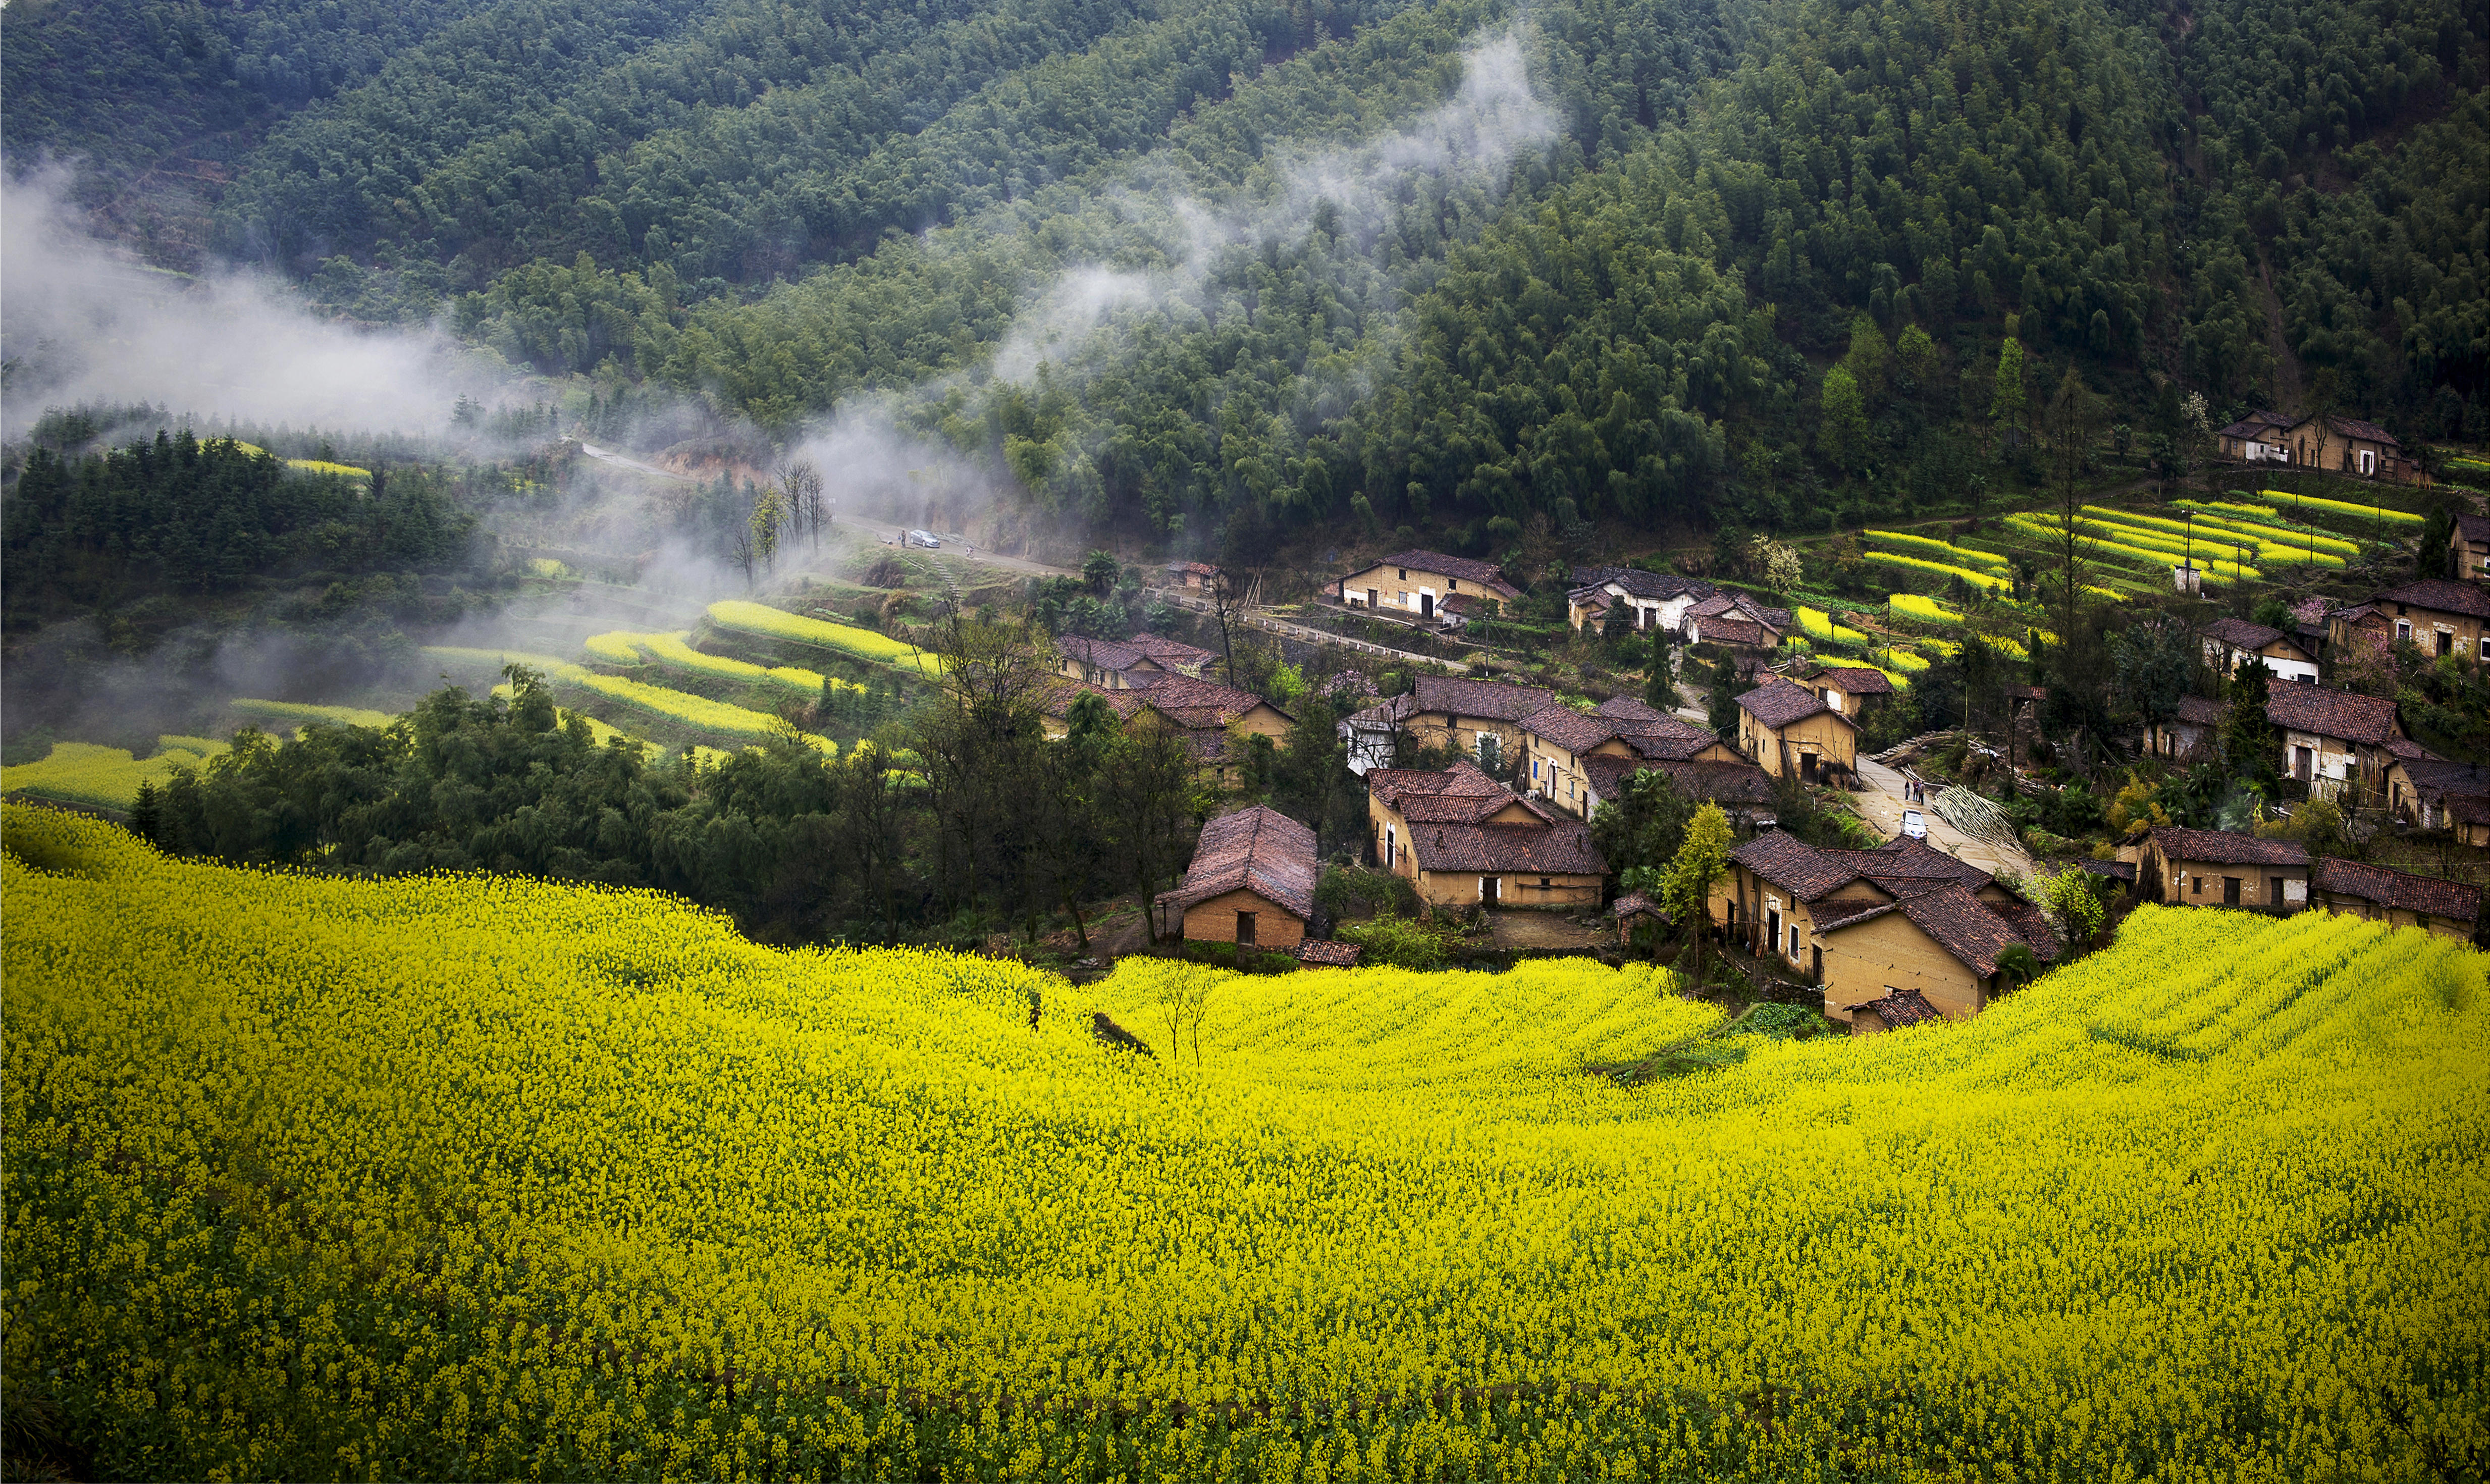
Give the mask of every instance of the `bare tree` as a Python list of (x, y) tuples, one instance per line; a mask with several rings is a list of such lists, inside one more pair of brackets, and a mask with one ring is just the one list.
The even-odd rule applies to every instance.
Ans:
[(819, 550), (824, 510), (823, 481), (817, 468), (807, 460), (782, 464), (775, 474), (775, 481), (781, 492), (793, 527), (807, 537), (812, 549)]
[(2082, 501), (2076, 482), (2099, 431), (2101, 419), (2100, 400), (2086, 388), (2079, 374), (2070, 364), (2047, 406), (2045, 417), (2061, 502), (2061, 525), (2057, 538), (2061, 556), (2063, 584), (2061, 643), (2070, 641), (2077, 630), (2076, 621), (2084, 585), (2083, 541), (2077, 531)]
[(1232, 685), (1235, 682), (1231, 627), (1242, 613), (1243, 606), (1235, 581), (1227, 567), (1215, 567), (1204, 588), (1212, 606), (1212, 613), (1221, 632), (1226, 680)]
[(733, 536), (731, 550), (733, 559), (741, 568), (745, 577), (748, 591), (755, 587), (758, 553), (752, 527), (748, 523), (738, 528)]

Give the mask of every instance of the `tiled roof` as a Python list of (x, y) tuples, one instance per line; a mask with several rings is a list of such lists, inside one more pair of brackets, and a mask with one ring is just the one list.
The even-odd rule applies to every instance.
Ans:
[(2467, 542), (2490, 542), (2490, 516), (2460, 511), (2456, 516), (2456, 528), (2459, 538)]
[(1779, 729), (1828, 710), (1818, 694), (1793, 683), (1777, 679), (1736, 697), (1737, 704), (1752, 714), (1763, 726)]
[(2205, 636), (2236, 649), (2254, 653), (2285, 637), (2280, 630), (2238, 618), (2223, 618), (2206, 626), (2202, 631)]
[(1058, 636), (1055, 642), (1056, 651), (1064, 657), (1110, 671), (1123, 671), (1131, 668), (1144, 657), (1144, 652), (1135, 645), (1114, 641), (1074, 636)]
[(2085, 858), (2076, 862), (2087, 873), (2132, 885), (2136, 879), (2136, 866), (2130, 861)]
[(2312, 885), (2329, 893), (2359, 898), (2384, 906), (2469, 923), (2475, 919), (2479, 904), (2480, 888), (2455, 882), (2400, 872), (2331, 857), (2319, 862), (2312, 873)]
[(1890, 679), (1881, 672), (1870, 668), (1840, 666), (1829, 666), (1817, 672), (1811, 679), (1852, 695), (1888, 694), (1895, 692)]
[(1518, 800), (1544, 817), (1553, 816), (1540, 804), (1519, 796), (1465, 759), (1445, 770), (1373, 769), (1365, 775), (1371, 797), (1412, 823), (1475, 823)]
[(1668, 719), (1665, 713), (1636, 697), (1620, 695), (1604, 702), (1597, 708), (1596, 714), (1629, 721), (1651, 721)]
[(1696, 632), (1700, 641), (1723, 645), (1756, 648), (1771, 648), (1779, 642), (1779, 635), (1758, 623), (1748, 620), (1715, 616), (1697, 620)]
[(1975, 865), (1910, 836), (1898, 836), (1870, 851), (1826, 851), (1826, 856), (1846, 860), (1862, 874), (1879, 878), (1897, 877), (1954, 881), (1975, 891), (1989, 886), (1995, 878)]
[(1311, 966), (1351, 968), (1358, 964), (1363, 950), (1361, 946), (1330, 940), (1312, 939), (1301, 942), (1294, 951), (1300, 963)]
[(2266, 714), (2270, 723), (2286, 729), (2378, 746), (2402, 734), (2393, 700), (2293, 683), (2270, 686)]
[(1729, 854), (1732, 860), (1792, 892), (1799, 900), (1811, 901), (1857, 878), (1857, 873), (1843, 862), (1827, 858), (1826, 854), (1779, 829), (1764, 830)]
[(2439, 578), (2424, 578), (2373, 595), (2371, 604), (2393, 603), (2477, 618), (2490, 618), (2490, 597), (2475, 584)]
[(1619, 735), (1620, 723), (1613, 718), (1577, 711), (1561, 704), (1552, 704), (1521, 718), (1519, 724), (1522, 731), (1572, 753), (1581, 753)]
[(1897, 989), (1878, 999), (1855, 1006), (1853, 1014), (1872, 1016), (1890, 1031), (1944, 1020), (1942, 1014), (1917, 990)]
[(1315, 833), (1309, 828), (1264, 805), (1255, 805), (1210, 821), (1203, 829), (1182, 885), (1167, 896), (1188, 907), (1232, 890), (1249, 889), (1302, 919), (1313, 917), (1317, 873)]
[(2228, 712), (2222, 704), (2200, 696), (2186, 695), (2179, 699), (2173, 720), (2183, 723), (2200, 726), (2215, 726), (2220, 724)]
[(1817, 934), (1828, 933), (1893, 911), (1898, 906), (1898, 898), (1858, 896), (1854, 897), (1839, 897), (1816, 901), (1810, 905), (1810, 917)]
[[(1180, 726), (1195, 730), (1223, 728), (1259, 707), (1271, 704), (1246, 690), (1175, 673), (1137, 693), (1138, 698)], [(1280, 714), (1293, 720), (1284, 710)]]
[(1674, 717), (1664, 717), (1656, 721), (1643, 723), (1639, 729), (1622, 734), (1624, 740), (1639, 756), (1652, 761), (1690, 761), (1706, 749), (1723, 744), (1719, 735), (1707, 728)]
[(1213, 565), (1197, 561), (1167, 563), (1165, 569), (1172, 572), (1206, 577), (1217, 575), (1221, 569)]
[(1620, 918), (1642, 915), (1664, 916), (1661, 907), (1642, 892), (1636, 891), (1619, 897), (1610, 907), (1611, 914)]
[(2259, 410), (2250, 413), (2246, 418), (2220, 430), (2218, 436), (2227, 437), (2263, 439), (2294, 425), (2293, 420), (2272, 411)]
[(2471, 798), (2490, 798), (2490, 766), (2468, 764), (2439, 759), (2403, 759), (2402, 766), (2417, 792), (2426, 798), (2441, 800)]
[(1422, 570), (1478, 584), (1509, 597), (1520, 596), (1520, 590), (1507, 580), (1497, 564), (1431, 551), (1413, 549), (1379, 558), (1357, 568), (1351, 576), (1382, 567)]
[(2451, 822), (2468, 825), (2479, 825), (2490, 824), (2490, 796), (2476, 795), (2465, 795), (2447, 798), (2445, 807)]
[(1492, 682), (1438, 677), (1419, 677), (1414, 689), (1419, 713), (1516, 721), (1553, 703), (1555, 692), (1545, 687), (1514, 685)]
[(2263, 839), (2239, 831), (2194, 829), (2163, 825), (2150, 830), (2150, 839), (2159, 848), (2165, 859), (2180, 861), (2265, 865), (2307, 865), (2309, 858), (2304, 848), (2294, 842)]
[(2044, 912), (2033, 903), (2018, 897), (2003, 903), (1983, 899), (1983, 905), (2009, 924), (2042, 962), (2052, 962), (2059, 958), (2063, 950), (2056, 934)]
[(1417, 710), (1414, 696), (1404, 693), (1354, 713), (1345, 719), (1351, 727), (1371, 731), (1386, 731), (1406, 721)]
[(1650, 572), (1639, 568), (1620, 567), (1575, 567), (1571, 580), (1579, 587), (1598, 587), (1611, 584), (1636, 597), (1664, 600), (1683, 596), (1709, 597), (1715, 591), (1708, 583), (1675, 574)]
[(2406, 762), (2443, 762), (2447, 761), (2415, 741), (2399, 738), (2390, 740), (2384, 747), (2391, 756)]
[(1182, 642), (1145, 633), (1137, 633), (1126, 642), (1130, 647), (1158, 663), (1185, 668), (1199, 667), (1215, 657), (1209, 651)]
[(1421, 870), (1530, 874), (1606, 874), (1607, 863), (1593, 843), (1588, 826), (1578, 821), (1558, 820), (1537, 825), (1419, 825), (1412, 820), (1408, 841)]
[(2023, 934), (2013, 922), (1960, 886), (1950, 885), (1901, 900), (1900, 912), (1983, 978), (1996, 972), (1998, 954), (2017, 943), (2033, 948), (2037, 957), (2053, 958), (2057, 950), (2052, 941), (2046, 953)]
[(2344, 437), (2374, 442), (2389, 447), (2400, 448), (2399, 441), (2391, 434), (2374, 422), (2338, 415), (2328, 415), (2326, 421), (2334, 432)]

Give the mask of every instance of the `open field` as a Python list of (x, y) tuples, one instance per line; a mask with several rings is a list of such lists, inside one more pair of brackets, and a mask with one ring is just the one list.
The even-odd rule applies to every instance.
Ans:
[[(1563, 961), (1498, 975), (1320, 971), (1241, 980), (1138, 960), (1085, 990), (1013, 963), (912, 951), (777, 951), (665, 897), (477, 877), (352, 882), (170, 863), (98, 822), (12, 807), (4, 870), (12, 1407), (40, 1406), (105, 1476), (990, 1477), (2099, 1478), (2106, 1463), (2159, 1478), (2424, 1477), (2423, 1446), (2490, 1447), (2490, 1025), (2482, 955), (2454, 943), (2331, 918), (2143, 908), (2112, 947), (1958, 1025), (1857, 1041), (1737, 1039), (1720, 1068), (1626, 1091), (1581, 1069), (1670, 1049), (1720, 1025), (1655, 972)], [(1147, 1040), (1149, 1061), (1092, 1043), (1093, 1007)], [(1198, 1032), (1160, 1013), (1172, 982), (1208, 987)]]

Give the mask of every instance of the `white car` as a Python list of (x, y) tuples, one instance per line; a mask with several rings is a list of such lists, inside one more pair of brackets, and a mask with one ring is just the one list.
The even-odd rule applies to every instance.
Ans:
[(911, 529), (903, 532), (902, 546), (940, 550), (941, 543), (940, 538), (927, 531)]
[(1903, 836), (1915, 839), (1925, 840), (1927, 833), (1924, 812), (1914, 807), (1903, 810), (1901, 817), (1900, 831)]

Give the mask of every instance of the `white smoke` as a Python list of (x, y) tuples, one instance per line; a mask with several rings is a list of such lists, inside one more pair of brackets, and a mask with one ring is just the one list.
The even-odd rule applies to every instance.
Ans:
[(0, 168), (0, 356), (9, 365), (0, 393), (0, 435), (17, 436), (48, 407), (97, 401), (156, 403), (204, 422), (420, 433), (443, 426), (459, 393), (488, 394), (511, 375), (497, 356), (463, 346), (439, 331), (366, 331), (316, 317), (284, 284), (234, 271), (190, 278), (146, 267), (88, 234), (63, 195), (64, 176), (55, 172), (14, 181)]

